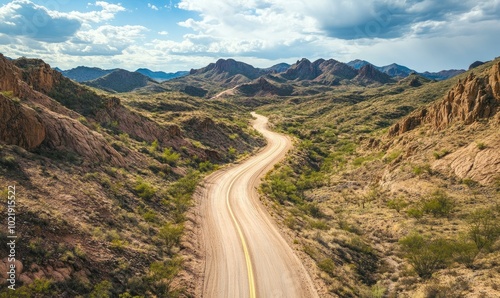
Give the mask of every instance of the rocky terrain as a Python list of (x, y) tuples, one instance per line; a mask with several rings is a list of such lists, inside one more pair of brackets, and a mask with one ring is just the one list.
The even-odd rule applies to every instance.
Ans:
[(371, 89), (354, 89), (274, 102), (261, 107), (261, 112), (268, 114), (280, 130), (296, 136), (298, 145), (287, 161), (268, 175), (261, 189), (266, 202), (289, 236), (290, 243), (302, 256), (324, 297), (494, 297), (499, 295), (500, 275), (498, 271), (500, 226), (497, 222), (500, 184), (498, 97), (497, 93), (499, 60), (479, 66), (451, 80), (433, 82), (413, 74), (395, 84)]
[[(0, 185), (16, 185), (20, 204), (17, 211), (18, 232), (22, 237), (18, 259), (19, 292), (22, 297), (124, 296), (193, 297), (193, 274), (183, 264), (182, 255), (189, 264), (198, 262), (184, 236), (184, 226), (192, 227), (191, 198), (201, 178), (222, 165), (245, 157), (263, 145), (262, 137), (249, 127), (251, 109), (268, 116), (274, 128), (295, 138), (295, 147), (286, 160), (266, 176), (260, 189), (263, 203), (279, 224), (286, 239), (304, 263), (322, 297), (495, 297), (500, 295), (499, 253), (500, 145), (500, 60), (472, 64), (469, 72), (453, 71), (440, 74), (457, 76), (438, 81), (395, 64), (380, 68), (362, 60), (347, 64), (332, 59), (300, 60), (293, 65), (281, 64), (263, 70), (231, 59), (223, 59), (176, 79), (158, 83), (143, 74), (116, 70), (94, 80), (94, 88), (73, 81), (40, 60), (23, 58), (12, 60), (0, 57)], [(3, 259), (0, 272), (6, 272), (7, 261)], [(5, 230), (0, 237), (7, 240)]]
[[(240, 108), (230, 104), (206, 103), (178, 94), (156, 94), (154, 100), (147, 96), (131, 94), (122, 98), (101, 95), (64, 77), (41, 60), (23, 58), (10, 61), (0, 55), (0, 176), (2, 197), (7, 194), (7, 185), (15, 185), (17, 194), (16, 231), (21, 240), (16, 247), (17, 289), (16, 294), (20, 297), (75, 297), (80, 295), (102, 297), (123, 295), (142, 296), (186, 295), (189, 291), (184, 284), (175, 283), (174, 279), (182, 265), (179, 256), (180, 240), (191, 195), (201, 177), (226, 162), (232, 161), (262, 145), (262, 139), (248, 128), (248, 114)], [(9, 263), (4, 258), (0, 264), (4, 282)], [(2, 287), (0, 297), (12, 296), (7, 287)], [(6, 241), (7, 233), (2, 231), (0, 237)], [(2, 257), (8, 254), (5, 247), (1, 249)], [(214, 117), (222, 111), (224, 116)], [(3, 204), (0, 211), (7, 212)]]

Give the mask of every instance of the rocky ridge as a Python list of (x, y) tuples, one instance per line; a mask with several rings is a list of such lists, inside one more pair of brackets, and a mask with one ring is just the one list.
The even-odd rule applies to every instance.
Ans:
[(443, 100), (429, 107), (418, 110), (394, 125), (389, 131), (389, 135), (393, 136), (402, 134), (413, 129), (422, 124), (429, 124), (435, 129), (440, 130), (448, 127), (451, 123), (460, 121), (467, 125), (472, 123), (480, 119), (489, 119), (494, 117), (498, 112), (500, 104), (500, 62), (496, 62), (490, 69), (490, 70), (478, 75), (471, 73), (463, 80), (460, 80), (448, 93)]

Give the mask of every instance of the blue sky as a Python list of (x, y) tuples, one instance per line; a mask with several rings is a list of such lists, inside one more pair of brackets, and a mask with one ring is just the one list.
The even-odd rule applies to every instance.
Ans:
[(345, 62), (358, 58), (380, 65), (398, 63), (419, 71), (464, 68), (476, 60), (489, 60), (500, 55), (500, 0), (311, 0), (307, 1), (289, 0), (178, 0), (124, 1), (13, 0), (0, 2), (0, 53), (13, 58), (21, 56), (41, 58), (53, 66), (68, 69), (81, 65), (134, 70), (140, 67), (166, 71), (186, 70), (202, 67), (221, 58), (233, 58), (260, 67), (267, 67), (280, 62), (292, 63), (304, 57), (313, 60), (319, 58), (332, 58)]

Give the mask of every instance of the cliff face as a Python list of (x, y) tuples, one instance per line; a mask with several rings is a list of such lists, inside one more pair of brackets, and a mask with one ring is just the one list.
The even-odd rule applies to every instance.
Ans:
[(2, 56), (0, 60), (0, 90), (6, 94), (0, 96), (0, 140), (8, 144), (20, 146), (28, 150), (33, 150), (43, 146), (51, 150), (68, 150), (78, 153), (87, 160), (92, 162), (109, 161), (115, 165), (125, 165), (123, 157), (113, 148), (108, 144), (102, 135), (91, 130), (73, 118), (79, 116), (44, 94), (32, 89), (35, 87), (40, 90), (50, 91), (54, 86), (57, 75), (51, 76), (55, 72), (46, 64), (37, 60), (22, 59), (16, 62), (27, 68), (21, 70)]
[(470, 124), (480, 119), (488, 119), (494, 117), (498, 112), (500, 105), (500, 61), (493, 65), (489, 71), (480, 75), (475, 75), (472, 73), (450, 90), (443, 100), (427, 108), (424, 108), (415, 112), (396, 124), (390, 129), (389, 134), (391, 136), (399, 135), (411, 130), (422, 124), (430, 124), (433, 129), (440, 130), (445, 128), (454, 122), (462, 122), (465, 124)]
[(34, 149), (40, 145), (46, 136), (45, 127), (37, 116), (37, 113), (32, 109), (24, 106), (1, 94), (0, 95), (0, 140), (2, 140), (9, 144), (13, 144), (24, 148), (30, 150)]

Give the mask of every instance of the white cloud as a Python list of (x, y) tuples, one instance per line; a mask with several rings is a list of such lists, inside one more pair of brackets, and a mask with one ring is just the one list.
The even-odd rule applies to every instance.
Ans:
[(121, 4), (113, 4), (106, 2), (102, 1), (98, 1), (93, 4), (90, 3), (87, 5), (92, 6), (99, 7), (102, 9), (88, 12), (73, 11), (67, 14), (70, 16), (76, 18), (85, 23), (100, 23), (114, 19), (117, 13), (122, 12), (126, 10)]
[(159, 31), (158, 34), (161, 35), (167, 35), (170, 34), (166, 31)]
[(148, 8), (149, 8), (153, 10), (159, 11), (158, 10), (160, 9), (158, 7), (150, 3), (147, 4)]
[(77, 19), (67, 15), (57, 14), (56, 12), (48, 10), (44, 7), (36, 5), (30, 1), (24, 0), (16, 0), (0, 7), (0, 32), (10, 36), (20, 36), (40, 41), (51, 42), (61, 42), (69, 39), (80, 28), (81, 24)]

